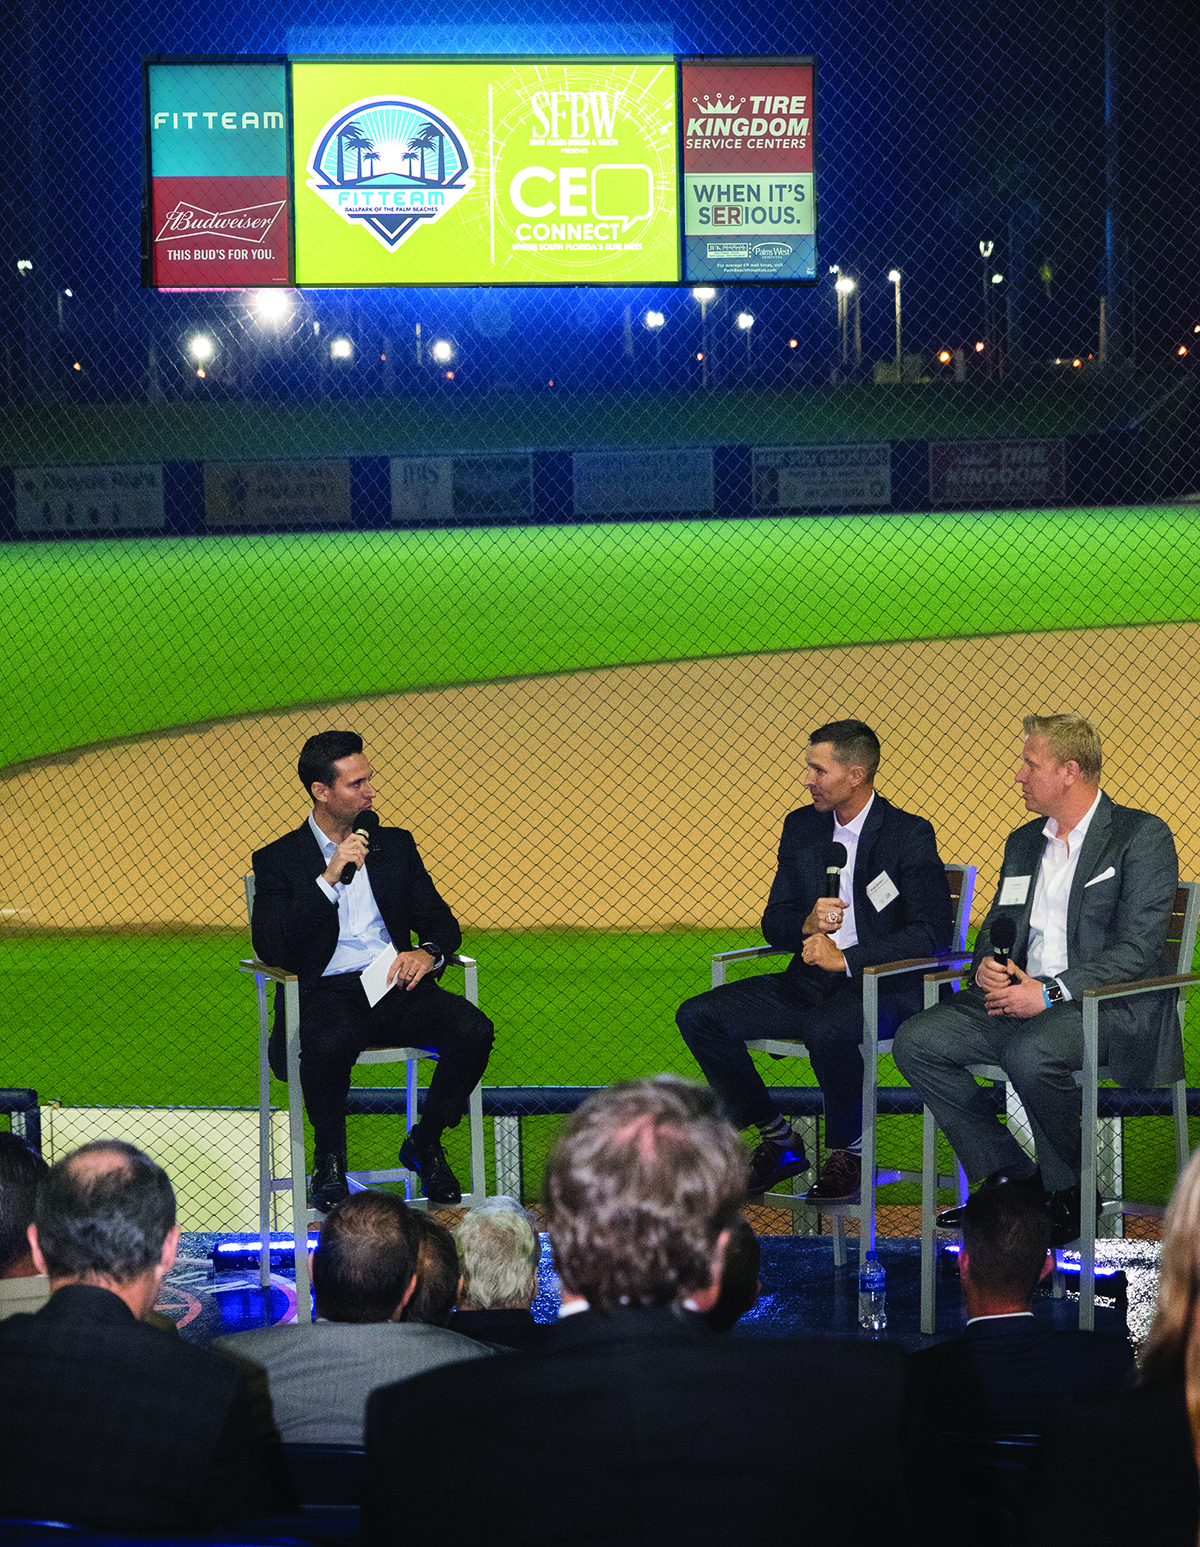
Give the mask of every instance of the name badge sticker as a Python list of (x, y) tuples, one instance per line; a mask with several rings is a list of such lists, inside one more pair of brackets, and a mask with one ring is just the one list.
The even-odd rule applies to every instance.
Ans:
[(1025, 875), (1006, 877), (1003, 883), (1000, 899), (1000, 906), (1023, 905), (1027, 898), (1031, 876)]
[(889, 876), (886, 871), (882, 871), (866, 886), (866, 892), (876, 911), (880, 912), (899, 895), (898, 889)]

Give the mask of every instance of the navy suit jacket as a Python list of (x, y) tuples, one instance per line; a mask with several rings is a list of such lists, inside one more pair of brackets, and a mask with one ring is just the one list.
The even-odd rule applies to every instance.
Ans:
[[(1178, 861), (1170, 828), (1156, 815), (1117, 805), (1103, 792), (1081, 848), (1068, 901), (1067, 924), (1068, 967), (1060, 977), (1074, 999), (1086, 988), (1172, 974), (1177, 969), (1164, 940), (1178, 884)], [(1100, 1004), (1100, 1025), (1107, 1038), (1107, 1062), (1120, 1085), (1161, 1087), (1183, 1076), (1183, 1054), (1174, 992), (1163, 992)], [(977, 937), (972, 976), (983, 954), (991, 950), (990, 929), (997, 917), (1008, 914), (1015, 922), (1016, 938), (1011, 958), (1024, 969), (1028, 957), (1030, 916), (1043, 851), (1045, 818), (1039, 816), (1008, 835), (995, 898)], [(1025, 899), (1021, 905), (1001, 903), (1006, 878), (1029, 877)]]
[[(655, 1309), (576, 1314), (553, 1325), (538, 1350), (446, 1367), (373, 1392), (367, 1403), (367, 1463), (362, 1522), (364, 1544), (409, 1544), (443, 1539), (449, 1498), (458, 1540), (502, 1539), (528, 1547), (559, 1547), (573, 1541), (601, 1547), (698, 1547), (708, 1544), (826, 1542), (852, 1547), (878, 1543), (880, 1521), (894, 1517), (899, 1499), (904, 1356), (894, 1344), (827, 1340), (749, 1340), (712, 1333), (698, 1315)], [(407, 1462), (415, 1434), (422, 1440), (419, 1487)], [(805, 1489), (787, 1446), (801, 1447), (804, 1476), (819, 1480)], [(532, 1489), (513, 1488), (523, 1478), (537, 1479)]]
[(998, 1432), (1030, 1434), (1045, 1432), (1063, 1399), (1086, 1394), (1116, 1393), (1129, 1385), (1136, 1370), (1131, 1346), (1126, 1338), (1076, 1330), (1057, 1330), (1035, 1318), (1005, 1317), (972, 1322), (962, 1336), (918, 1352), (910, 1360), (910, 1381), (922, 1400), (924, 1422), (929, 1430), (965, 1433)]
[[(853, 882), (853, 901), (858, 943), (844, 953), (852, 976), (860, 980), (863, 967), (947, 952), (952, 946), (953, 907), (933, 828), (927, 820), (899, 810), (877, 792), (859, 838)], [(833, 838), (834, 816), (809, 806), (791, 812), (785, 820), (779, 848), (778, 867), (762, 921), (762, 933), (770, 945), (796, 953), (786, 971), (825, 987), (832, 981), (830, 973), (802, 961), (803, 925), (818, 897), (825, 895), (827, 883), (821, 850)], [(867, 896), (867, 886), (885, 872), (899, 894), (879, 910)], [(921, 990), (917, 975), (905, 975), (889, 991), (915, 997), (914, 1008), (919, 1007)]]
[[(319, 978), (336, 950), (339, 930), (337, 904), (329, 901), (315, 880), (327, 868), (323, 853), (307, 823), (254, 853), (255, 897), (251, 925), (253, 945), (260, 960), (298, 975), (302, 983)], [(367, 870), (373, 894), (396, 950), (410, 950), (413, 940), (435, 944), (446, 958), (452, 956), (462, 941), (461, 929), (427, 873), (410, 831), (381, 825), (371, 839)]]

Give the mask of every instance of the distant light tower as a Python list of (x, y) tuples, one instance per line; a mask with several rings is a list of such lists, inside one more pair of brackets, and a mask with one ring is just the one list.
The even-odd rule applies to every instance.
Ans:
[(896, 365), (897, 379), (898, 384), (903, 381), (902, 349), (901, 342), (901, 272), (894, 268), (889, 271), (887, 279), (894, 284), (895, 305)]
[[(854, 279), (846, 275), (840, 275), (834, 284), (839, 298), (839, 315), (841, 334), (841, 363), (844, 370), (848, 368), (850, 359), (848, 314), (850, 295), (856, 295), (856, 309), (858, 285)], [(856, 337), (858, 328), (856, 320)]]
[(702, 349), (699, 357), (702, 365), (702, 385), (707, 386), (709, 382), (709, 352), (707, 321), (707, 310), (709, 303), (716, 298), (716, 289), (709, 287), (697, 287), (692, 290), (692, 297), (700, 304), (702, 323)]
[(989, 279), (990, 259), (994, 250), (994, 240), (981, 240), (978, 244), (982, 267), (982, 282), (984, 307), (983, 324), (983, 338), (987, 348), (987, 360), (986, 379), (991, 380), (995, 346), (992, 315), (991, 290)]
[(654, 335), (656, 347), (656, 372), (661, 377), (662, 359), (662, 344), (663, 330), (665, 323), (665, 314), (660, 311), (648, 310), (644, 315), (643, 321), (645, 328)]

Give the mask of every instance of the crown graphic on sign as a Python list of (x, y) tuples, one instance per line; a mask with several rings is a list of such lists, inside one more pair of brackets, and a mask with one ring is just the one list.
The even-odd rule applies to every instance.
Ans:
[(732, 113), (742, 106), (747, 98), (742, 97), (735, 100), (731, 97), (728, 102), (723, 101), (722, 93), (718, 93), (715, 103), (707, 96), (702, 100), (698, 98), (693, 98), (693, 103), (701, 114), (715, 114)]

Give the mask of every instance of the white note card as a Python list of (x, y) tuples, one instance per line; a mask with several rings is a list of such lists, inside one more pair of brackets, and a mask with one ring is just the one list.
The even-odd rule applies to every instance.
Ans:
[(1000, 906), (1023, 905), (1027, 898), (1031, 876), (1025, 875), (1005, 877), (1003, 884), (1000, 899)]
[(388, 944), (381, 951), (361, 973), (361, 983), (372, 1008), (394, 985), (387, 982), (388, 969), (398, 954), (392, 944)]
[(867, 895), (878, 913), (899, 895), (898, 890), (885, 869), (866, 886)]

